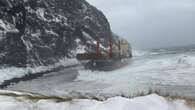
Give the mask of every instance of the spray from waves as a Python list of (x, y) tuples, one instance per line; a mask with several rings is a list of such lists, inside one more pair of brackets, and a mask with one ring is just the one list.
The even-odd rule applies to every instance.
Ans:
[(61, 69), (66, 68), (77, 65), (80, 63), (75, 59), (71, 59), (63, 58), (64, 59), (59, 59), (59, 63), (58, 61), (57, 63), (45, 66), (28, 67), (18, 67), (8, 66), (4, 66), (0, 65), (0, 84), (1, 88), (3, 88), (11, 84), (12, 83), (16, 83), (22, 80), (22, 79), (29, 80), (30, 76), (35, 77), (33, 78), (37, 77), (35, 78), (42, 76), (44, 74), (49, 73), (53, 71), (59, 71)]
[(195, 49), (193, 48), (194, 49), (189, 48), (191, 49), (187, 48), (179, 48), (175, 49), (173, 48), (171, 49), (158, 49), (144, 50), (132, 50), (132, 52), (134, 57), (148, 56), (157, 55), (166, 55), (170, 54), (169, 55), (174, 54), (178, 54), (181, 53), (179, 54), (186, 53), (195, 53)]
[[(174, 78), (176, 77), (183, 78), (181, 75), (186, 75), (186, 77), (192, 78), (189, 76), (193, 74), (195, 69), (194, 67), (195, 65), (195, 56), (182, 54), (184, 55), (179, 55), (168, 57), (160, 57), (151, 59), (147, 59), (136, 61), (123, 68), (119, 69), (115, 71), (107, 72), (96, 71), (94, 72), (87, 70), (83, 70), (78, 72), (80, 73), (79, 76), (77, 78), (80, 80), (102, 80), (100, 79), (107, 80), (116, 80), (121, 78), (124, 80), (132, 79), (132, 76), (139, 78), (144, 78), (145, 75), (146, 77), (145, 81), (146, 80), (149, 78), (158, 78), (159, 80), (163, 78), (162, 76), (166, 77), (165, 78), (165, 79)], [(166, 75), (171, 75), (172, 77), (165, 76)], [(187, 74), (182, 74), (182, 73), (186, 73)], [(175, 80), (173, 79), (172, 79), (173, 81)]]
[(147, 55), (149, 53), (146, 51), (136, 50), (132, 50), (132, 53), (134, 57), (137, 57)]
[(156, 55), (167, 54), (171, 54), (176, 52), (174, 51), (168, 51), (164, 49), (159, 49), (161, 50), (132, 50), (133, 56), (136, 57), (149, 56)]
[(172, 55), (168, 57), (160, 56), (162, 57), (144, 59), (137, 61), (137, 60), (125, 67), (118, 70), (113, 71), (109, 72), (105, 72), (97, 71), (93, 72), (88, 70), (85, 70), (79, 71), (79, 76), (77, 77), (77, 81), (94, 81), (100, 83), (110, 84), (112, 86), (101, 91), (102, 92), (108, 94), (113, 94), (121, 96), (125, 96), (129, 97), (138, 96), (141, 94), (147, 95), (149, 93), (157, 93), (163, 96), (169, 96), (185, 98), (191, 98), (195, 99), (195, 79), (194, 81), (195, 75), (194, 73), (195, 69), (195, 57), (194, 55), (186, 54), (175, 54), (177, 55)]
[[(195, 65), (195, 57), (194, 55), (180, 54), (179, 55), (175, 55), (167, 57), (162, 57), (154, 59), (149, 59), (146, 63), (145, 61), (145, 65), (144, 63), (145, 67), (157, 69), (162, 69), (163, 67), (163, 69), (168, 71), (170, 68), (175, 69), (175, 71), (183, 69), (193, 69)], [(142, 66), (144, 65), (139, 65)]]

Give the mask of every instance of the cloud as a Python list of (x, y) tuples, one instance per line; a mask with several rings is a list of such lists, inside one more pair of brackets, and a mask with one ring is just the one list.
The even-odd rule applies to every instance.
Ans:
[(195, 0), (87, 0), (93, 5), (104, 12), (110, 22), (113, 32), (114, 32), (128, 39), (132, 44), (134, 48), (156, 48), (174, 46), (179, 46), (186, 45), (195, 44), (195, 30), (194, 32), (195, 26)]

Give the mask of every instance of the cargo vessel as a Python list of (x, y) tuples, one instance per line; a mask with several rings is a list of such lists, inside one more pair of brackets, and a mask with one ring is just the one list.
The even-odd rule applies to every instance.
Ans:
[(118, 39), (118, 43), (113, 43), (111, 39), (109, 42), (109, 47), (107, 51), (108, 52), (104, 52), (100, 51), (100, 43), (98, 39), (96, 42), (96, 50), (95, 52), (91, 52), (81, 53), (77, 54), (77, 59), (84, 65), (85, 69), (97, 70), (108, 71), (120, 68), (128, 64), (132, 55), (131, 47), (128, 41), (124, 39), (120, 39), (119, 41)]

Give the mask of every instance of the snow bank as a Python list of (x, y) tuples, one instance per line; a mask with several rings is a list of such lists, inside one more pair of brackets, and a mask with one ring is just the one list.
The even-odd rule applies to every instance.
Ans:
[(39, 72), (49, 71), (54, 69), (60, 66), (65, 66), (63, 67), (79, 64), (79, 62), (75, 59), (69, 59), (63, 58), (65, 59), (60, 59), (59, 62), (53, 65), (45, 66), (40, 66), (31, 68), (31, 67), (24, 68), (12, 67), (4, 67), (0, 68), (0, 84), (4, 82), (5, 80), (9, 80), (13, 78), (18, 78), (22, 77), (26, 75), (33, 74), (35, 74)]
[(21, 96), (21, 97), (8, 96), (4, 95), (0, 95), (0, 110), (49, 110), (193, 110), (191, 107), (187, 106), (185, 101), (183, 100), (168, 100), (165, 98), (154, 94), (146, 96), (131, 99), (120, 97), (116, 97), (110, 98), (104, 101), (100, 101), (85, 99), (74, 99), (70, 101), (63, 101), (51, 99), (44, 99), (34, 100), (27, 98)]
[(50, 101), (40, 101), (35, 105), (42, 110), (191, 110), (190, 108), (186, 106), (184, 101), (179, 101), (168, 102), (165, 98), (155, 95), (148, 95), (150, 96), (141, 97), (133, 99), (129, 99), (120, 97), (114, 97), (102, 102), (91, 100), (73, 100), (72, 102), (58, 103), (54, 103)]

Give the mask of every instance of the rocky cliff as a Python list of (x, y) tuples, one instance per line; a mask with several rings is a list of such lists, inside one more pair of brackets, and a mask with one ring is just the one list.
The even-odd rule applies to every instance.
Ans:
[(94, 43), (97, 38), (101, 38), (101, 43), (103, 47), (106, 47), (110, 38), (112, 37), (112, 33), (110, 29), (110, 26), (106, 18), (101, 11), (97, 10), (97, 9), (89, 4), (84, 0), (0, 0), (0, 64), (5, 64), (15, 66), (23, 66), (30, 65), (28, 66), (45, 65), (50, 64), (56, 62), (61, 58), (65, 57), (70, 58), (74, 57), (78, 51), (91, 51), (95, 47), (95, 43)]

